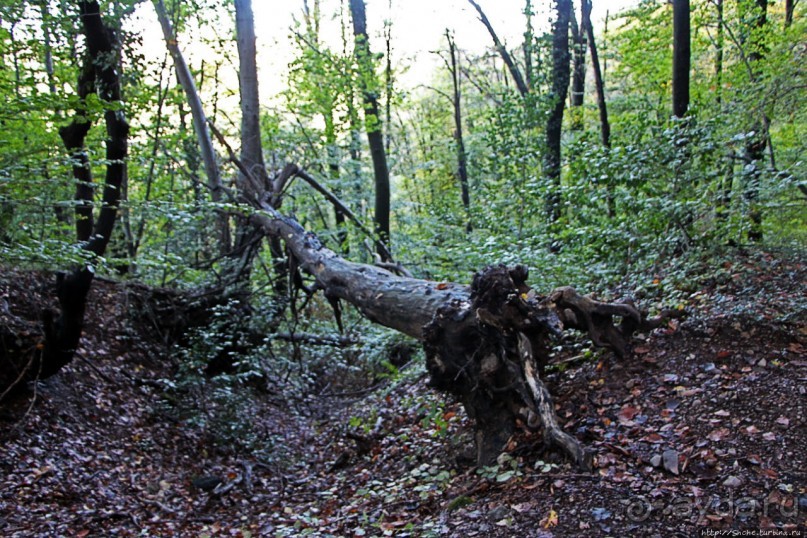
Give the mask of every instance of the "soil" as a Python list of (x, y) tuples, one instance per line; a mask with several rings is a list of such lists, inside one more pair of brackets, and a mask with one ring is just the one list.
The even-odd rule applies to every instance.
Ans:
[[(229, 418), (231, 425), (247, 423), (263, 447), (251, 450), (213, 438), (204, 405), (190, 418), (172, 410), (170, 381), (177, 375), (175, 349), (166, 347), (145, 318), (131, 316), (138, 288), (99, 280), (93, 286), (86, 334), (76, 360), (59, 374), (0, 402), (0, 535), (8, 537), (51, 536), (419, 536), (706, 536), (708, 530), (780, 529), (797, 536), (807, 531), (807, 303), (805, 263), (790, 256), (759, 252), (726, 264), (715, 278), (705, 279), (685, 300), (690, 315), (636, 341), (631, 358), (619, 361), (607, 353), (560, 345), (547, 378), (562, 425), (595, 453), (594, 473), (580, 472), (556, 453), (544, 450), (540, 433), (520, 429), (497, 465), (480, 469), (473, 466), (470, 423), (460, 406), (429, 388), (422, 363), (415, 360), (396, 378), (371, 391), (364, 385), (337, 394), (317, 392), (292, 403), (280, 393), (251, 390), (247, 404)], [(6, 270), (0, 272), (0, 297), (8, 306), (0, 315), (35, 320), (46, 303), (53, 275)]]

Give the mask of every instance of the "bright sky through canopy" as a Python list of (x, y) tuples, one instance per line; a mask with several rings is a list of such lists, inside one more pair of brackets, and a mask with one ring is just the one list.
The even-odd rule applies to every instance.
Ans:
[[(445, 29), (453, 30), (458, 47), (476, 53), (492, 46), (491, 38), (471, 5), (465, 0), (366, 0), (371, 49), (378, 54), (384, 51), (383, 29), (385, 20), (392, 21), (393, 66), (407, 68), (406, 73), (400, 77), (398, 83), (409, 88), (430, 82), (434, 69), (441, 65), (433, 51), (445, 48)], [(258, 65), (262, 95), (265, 103), (285, 88), (287, 67), (294, 55), (290, 35), (295, 19), (302, 20), (303, 0), (253, 0), (258, 50)], [(511, 51), (522, 43), (525, 29), (524, 0), (478, 0), (498, 34)], [(328, 45), (336, 50), (341, 48), (339, 12), (341, 1), (347, 10), (348, 0), (321, 0), (322, 37)], [(151, 3), (144, 3), (141, 12), (145, 48), (160, 56), (164, 54), (165, 47)], [(595, 33), (601, 34), (606, 13), (614, 14), (636, 4), (639, 0), (593, 0), (593, 21)], [(554, 0), (533, 0), (534, 24), (536, 32), (548, 29)], [(192, 66), (197, 66), (205, 52), (193, 49), (192, 36), (180, 35), (179, 44)], [(580, 1), (573, 0), (574, 8), (579, 17)], [(223, 29), (222, 36), (233, 32), (233, 28)]]
[[(409, 71), (402, 83), (409, 86), (429, 82), (432, 70), (438, 65), (437, 59), (430, 51), (445, 48), (444, 32), (448, 28), (455, 33), (457, 43), (460, 48), (477, 52), (492, 45), (490, 35), (478, 19), (475, 9), (465, 0), (366, 0), (371, 46), (374, 52), (382, 52), (384, 47), (382, 32), (384, 20), (392, 20), (393, 62), (409, 65)], [(303, 1), (297, 0), (280, 2), (253, 0), (259, 44), (259, 67), (263, 72), (261, 78), (268, 94), (275, 94), (279, 89), (279, 79), (291, 58), (288, 35), (294, 18), (301, 19)], [(496, 31), (509, 48), (517, 47), (522, 41), (525, 28), (524, 0), (478, 0)], [(638, 0), (593, 0), (593, 23), (597, 33), (601, 32), (606, 12), (615, 13), (636, 4)], [(339, 0), (322, 0), (323, 34), (333, 47), (339, 47), (338, 20), (329, 20), (339, 9)], [(554, 8), (554, 0), (533, 0), (534, 24), (537, 30), (547, 29), (550, 11)], [(579, 1), (574, 0), (574, 8), (579, 14)]]

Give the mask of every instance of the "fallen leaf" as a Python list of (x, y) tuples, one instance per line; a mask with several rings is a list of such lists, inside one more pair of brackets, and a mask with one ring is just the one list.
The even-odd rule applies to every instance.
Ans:
[(729, 429), (725, 428), (719, 428), (714, 430), (707, 435), (707, 439), (713, 441), (718, 442), (723, 440), (730, 435)]
[(557, 512), (553, 508), (547, 516), (540, 521), (540, 525), (545, 529), (552, 527), (557, 526), (559, 521)]
[(621, 409), (618, 415), (619, 421), (624, 423), (625, 422), (629, 422), (639, 413), (639, 409), (635, 407), (628, 405), (624, 405)]
[(665, 450), (662, 455), (663, 465), (666, 470), (675, 475), (679, 475), (679, 453), (675, 450), (669, 449), (671, 450)]

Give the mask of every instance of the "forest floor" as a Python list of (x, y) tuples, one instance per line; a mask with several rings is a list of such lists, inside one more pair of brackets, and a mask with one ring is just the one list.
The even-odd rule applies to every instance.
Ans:
[[(468, 456), (473, 427), (460, 406), (428, 388), (422, 364), (412, 364), (396, 379), (371, 392), (358, 386), (353, 394), (315, 394), (292, 405), (279, 394), (254, 393), (247, 413), (233, 413), (231, 423), (247, 422), (266, 448), (259, 453), (215, 443), (201, 402), (194, 421), (172, 412), (167, 382), (175, 373), (168, 351), (128, 318), (132, 288), (100, 281), (93, 288), (86, 335), (77, 359), (64, 371), (0, 405), (0, 537), (57, 536), (481, 536), (534, 537), (569, 536), (708, 536), (707, 530), (782, 530), (795, 537), (807, 532), (807, 276), (803, 260), (760, 252), (726, 263), (719, 279), (705, 279), (686, 301), (691, 315), (637, 341), (632, 358), (618, 361), (607, 353), (559, 349), (547, 381), (563, 426), (596, 453), (594, 473), (580, 472), (555, 453), (543, 451), (540, 433), (519, 432), (495, 467), (476, 468)], [(38, 272), (0, 271), (0, 295), (11, 307), (4, 313), (36, 319), (53, 277)]]

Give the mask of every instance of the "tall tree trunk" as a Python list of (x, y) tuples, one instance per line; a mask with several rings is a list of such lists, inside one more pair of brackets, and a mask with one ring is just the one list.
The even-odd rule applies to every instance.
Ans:
[(679, 118), (685, 117), (689, 106), (690, 92), (690, 9), (689, 0), (673, 0), (673, 62), (672, 85), (673, 115)]
[(74, 210), (76, 237), (78, 241), (83, 242), (89, 241), (93, 228), (93, 205), (94, 191), (91, 167), (89, 158), (85, 144), (85, 139), (91, 127), (86, 102), (86, 98), (91, 94), (96, 93), (96, 75), (92, 57), (88, 51), (84, 58), (77, 86), (78, 102), (74, 119), (70, 124), (59, 129), (59, 134), (67, 150), (71, 152), (73, 175), (75, 182), (75, 194), (74, 199), (76, 203)]
[[(365, 0), (349, 0), (352, 17), (355, 42), (354, 50), (359, 70), (360, 83), (363, 94), (366, 131), (373, 164), (375, 183), (375, 227), (381, 241), (390, 247), (390, 182), (383, 137), (382, 124), (378, 103), (378, 87), (367, 34)], [(392, 261), (385, 258), (385, 254), (383, 250), (378, 252), (383, 261)]]
[(455, 127), (454, 134), (457, 156), (457, 175), (459, 179), (461, 190), (461, 200), (466, 213), (466, 230), (471, 232), (472, 226), (470, 215), (470, 198), (467, 167), (467, 156), (464, 144), (462, 125), (461, 104), (461, 91), (459, 61), (459, 54), (454, 41), (449, 31), (446, 29), (446, 36), (449, 48), (449, 68), (452, 79), (453, 94), (452, 99)]
[(716, 85), (716, 100), (719, 107), (722, 103), (722, 96), (723, 90), (722, 86), (723, 70), (724, 40), (724, 0), (716, 0), (717, 16), (717, 27), (715, 67)]
[[(103, 22), (98, 1), (79, 1), (80, 23), (85, 35), (89, 60), (80, 78), (80, 91), (95, 92), (101, 103), (110, 104), (103, 113), (107, 132), (106, 147), (106, 174), (100, 210), (94, 222), (88, 218), (91, 230), (88, 236), (80, 237), (81, 248), (91, 255), (91, 261), (84, 266), (58, 275), (56, 290), (59, 306), (58, 314), (48, 310), (43, 313), (44, 343), (32, 347), (34, 355), (26, 357), (25, 362), (19, 362), (20, 357), (9, 356), (9, 350), (4, 348), (1, 355), (4, 363), (0, 369), (0, 391), (19, 382), (52, 376), (72, 360), (81, 338), (87, 297), (94, 277), (96, 258), (103, 256), (113, 231), (121, 199), (121, 186), (125, 176), (129, 126), (120, 103), (121, 97), (119, 73), (116, 61), (109, 61), (117, 57), (119, 44), (114, 40), (114, 32)], [(66, 148), (72, 153), (83, 140), (90, 123), (73, 121), (69, 126), (59, 130)], [(76, 235), (86, 235), (85, 222)], [(91, 75), (87, 71), (88, 65), (92, 70)]]
[(571, 13), (571, 0), (556, 0), (556, 19), (553, 29), (552, 52), (553, 61), (552, 80), (552, 90), (550, 94), (551, 107), (546, 126), (546, 147), (543, 162), (543, 171), (548, 183), (548, 191), (545, 197), (546, 212), (550, 222), (555, 223), (560, 219), (562, 211), (561, 188), (561, 144), (562, 124), (570, 77), (569, 68), (569, 21)]
[(787, 30), (792, 25), (793, 19), (795, 0), (785, 0), (785, 15), (784, 28)]
[[(610, 138), (610, 124), (607, 109), (603, 76), (600, 67), (599, 57), (594, 32), (591, 22), (592, 0), (582, 0), (582, 30), (587, 34), (590, 53), (593, 70), (599, 115), (600, 119), (601, 141), (607, 152), (611, 147)], [(616, 209), (615, 205), (613, 179), (609, 178), (607, 198), (607, 209), (609, 218), (614, 218), (616, 214)]]
[(570, 21), (572, 34), (572, 40), (574, 44), (571, 98), (570, 102), (572, 118), (572, 129), (577, 130), (582, 129), (583, 125), (582, 109), (584, 102), (585, 89), (586, 67), (585, 57), (586, 55), (587, 37), (586, 30), (581, 17), (581, 23), (579, 27), (572, 8)]
[[(763, 238), (763, 231), (762, 227), (763, 215), (759, 199), (762, 175), (761, 167), (763, 162), (765, 149), (769, 142), (769, 135), (768, 130), (769, 120), (763, 111), (761, 118), (755, 122), (752, 129), (755, 135), (746, 138), (744, 157), (746, 164), (743, 170), (744, 198), (748, 204), (750, 225), (748, 233), (748, 239), (753, 242), (761, 242)], [(755, 11), (751, 18), (750, 37), (748, 41), (751, 50), (748, 55), (749, 66), (752, 82), (759, 81), (761, 65), (767, 46), (763, 33), (767, 22), (767, 0), (757, 0), (753, 3)]]
[[(183, 89), (190, 108), (194, 126), (207, 177), (207, 183), (212, 201), (217, 204), (221, 203), (224, 199), (220, 172), (207, 123), (207, 119), (193, 78), (179, 47), (164, 4), (163, 0), (154, 0), (154, 5), (162, 30), (166, 46), (174, 62), (178, 80)], [(221, 254), (227, 254), (230, 250), (231, 241), (228, 217), (225, 212), (218, 212), (217, 220), (219, 249)]]
[[(237, 47), (239, 59), (239, 81), (241, 113), (241, 148), (240, 161), (249, 172), (251, 178), (259, 182), (265, 189), (271, 185), (265, 165), (262, 149), (260, 121), (260, 104), (256, 57), (256, 41), (253, 10), (251, 0), (234, 0)], [(256, 234), (246, 218), (236, 218), (236, 240), (232, 258), (238, 260), (234, 276), (240, 287), (245, 287), (248, 283), (252, 265), (259, 243), (256, 239)], [(276, 268), (281, 270), (276, 279), (280, 292), (285, 295), (286, 272), (282, 248), (277, 243), (272, 249)], [(238, 189), (240, 193), (250, 192), (249, 179), (242, 171), (238, 176)], [(271, 192), (272, 199), (279, 199), (279, 193)]]
[[(391, 114), (394, 89), (394, 80), (392, 64), (392, 21), (386, 20), (384, 24), (385, 53), (385, 68), (384, 72), (385, 86), (385, 124), (386, 128), (385, 135), (385, 150), (388, 155), (391, 149), (392, 133), (392, 123)], [(393, 0), (389, 0), (389, 8), (391, 9)]]
[(533, 66), (534, 44), (535, 39), (532, 19), (534, 14), (531, 0), (526, 0), (525, 5), (524, 13), (526, 20), (526, 27), (524, 35), (524, 42), (523, 47), (525, 71), (524, 70), (525, 79), (525, 83), (528, 89), (534, 88), (534, 71)]

